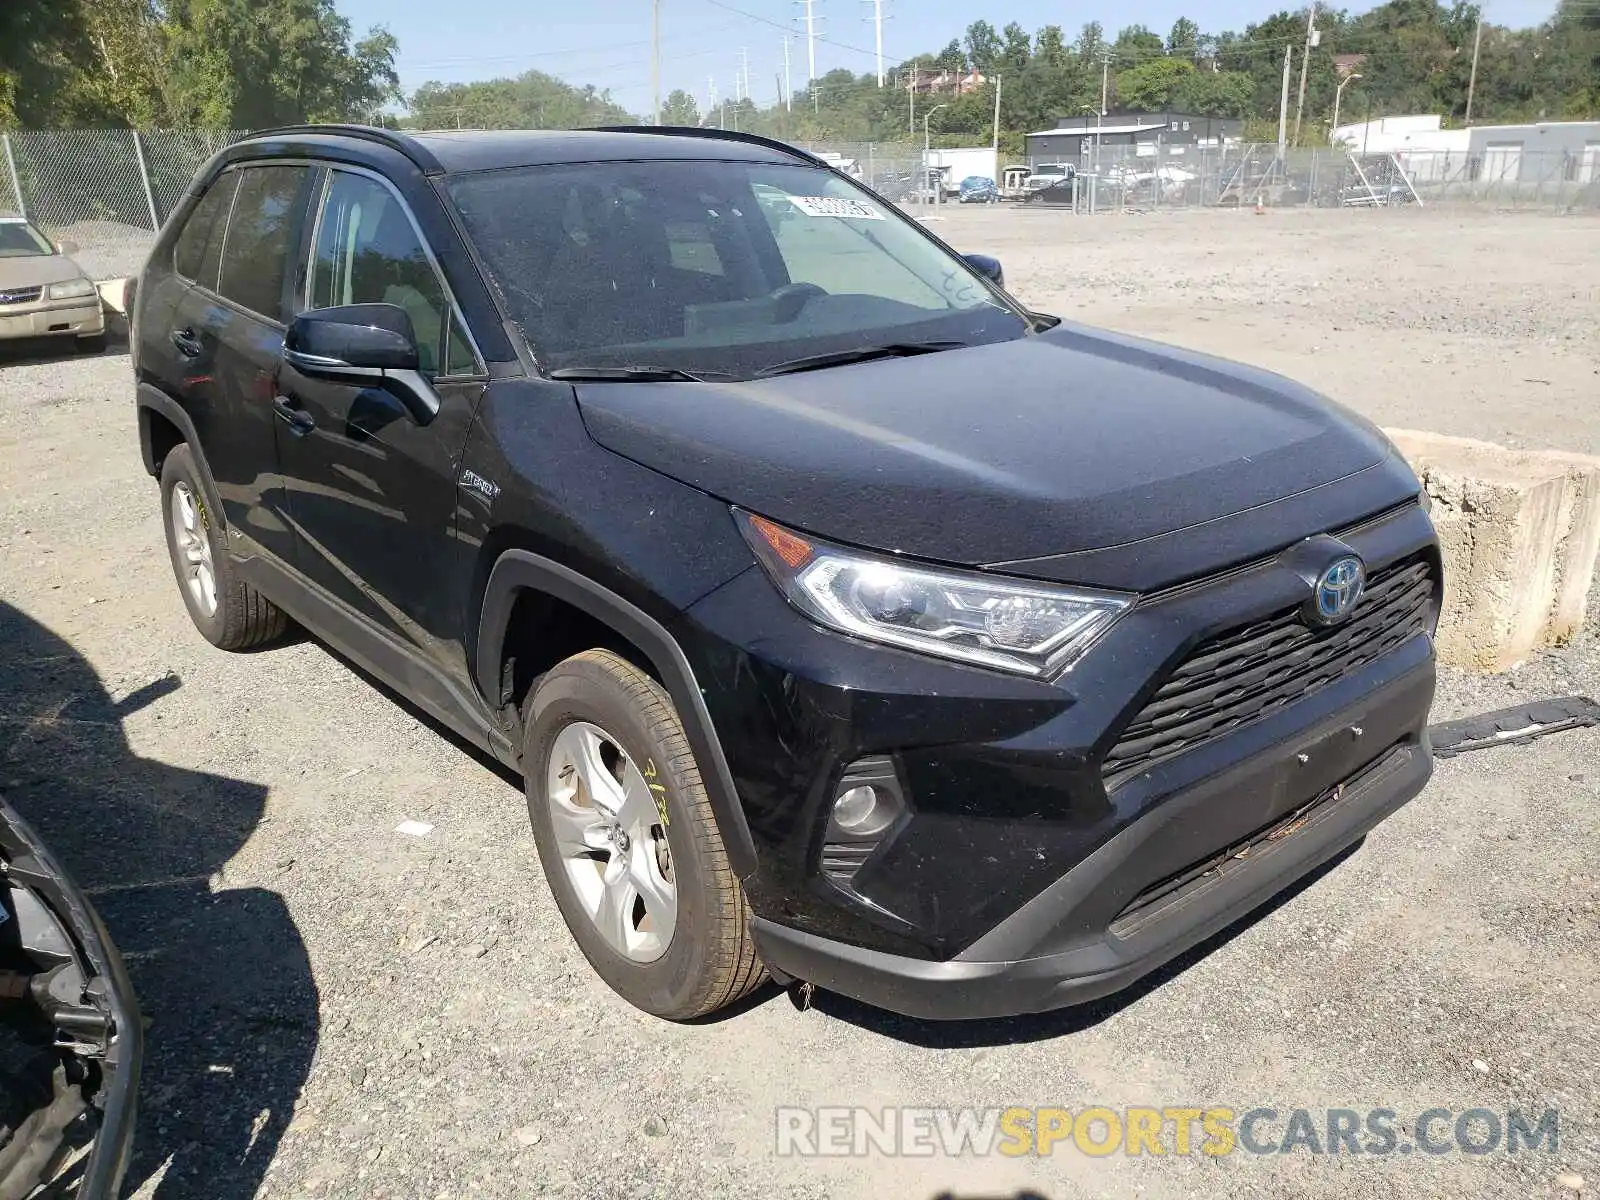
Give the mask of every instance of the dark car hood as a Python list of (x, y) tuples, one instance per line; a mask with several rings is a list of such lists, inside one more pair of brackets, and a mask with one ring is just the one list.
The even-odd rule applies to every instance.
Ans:
[[(914, 357), (883, 360), (751, 382), (721, 384), (583, 383), (577, 390), (586, 425), (601, 445), (693, 486), (821, 537), (946, 562), (990, 565), (1119, 547), (1267, 506), (1383, 463), (1389, 444), (1374, 427), (1291, 381), (1260, 370), (1104, 331), (1066, 324), (1026, 339)], [(1383, 504), (1401, 498), (1415, 486), (1402, 466)], [(1251, 552), (1245, 537), (1237, 555)]]

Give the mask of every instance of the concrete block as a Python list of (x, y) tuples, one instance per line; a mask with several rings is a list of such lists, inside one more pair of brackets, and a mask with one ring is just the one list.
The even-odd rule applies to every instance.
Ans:
[(1395, 428), (1386, 432), (1422, 479), (1442, 545), (1447, 588), (1437, 641), (1442, 662), (1483, 671), (1500, 671), (1520, 663), (1537, 648), (1566, 642), (1583, 626), (1600, 541), (1600, 457), (1562, 452), (1516, 450), (1481, 441)]

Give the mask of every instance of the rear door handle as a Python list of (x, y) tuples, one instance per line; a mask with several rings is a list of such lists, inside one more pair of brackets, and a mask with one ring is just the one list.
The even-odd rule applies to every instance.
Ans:
[(297, 406), (285, 396), (276, 396), (273, 402), (275, 414), (289, 426), (291, 432), (298, 436), (303, 436), (311, 431), (315, 426), (314, 418), (305, 410)]
[(203, 346), (190, 327), (172, 331), (170, 339), (174, 347), (184, 356), (191, 359), (200, 357), (203, 352)]

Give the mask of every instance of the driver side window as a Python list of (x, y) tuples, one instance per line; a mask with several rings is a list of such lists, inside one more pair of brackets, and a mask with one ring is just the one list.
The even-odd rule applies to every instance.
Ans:
[(311, 309), (363, 303), (387, 303), (399, 306), (409, 314), (418, 345), (420, 370), (425, 374), (471, 374), (475, 368), (469, 346), (455, 319), (441, 282), (400, 199), (383, 185), (367, 177), (336, 170), (324, 195), (312, 258), (308, 294)]

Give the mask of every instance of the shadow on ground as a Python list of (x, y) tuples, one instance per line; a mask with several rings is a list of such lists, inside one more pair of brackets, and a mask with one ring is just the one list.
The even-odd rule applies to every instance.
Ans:
[(126, 960), (147, 1024), (138, 1131), (127, 1187), (130, 1192), (162, 1173), (154, 1194), (164, 1200), (243, 1200), (256, 1194), (309, 1072), (318, 1034), (318, 997), (305, 947), (281, 895), (266, 889), (209, 885), (261, 820), (267, 790), (259, 784), (177, 768), (133, 754), (122, 731), (122, 719), (182, 686), (177, 677), (158, 678), (115, 703), (87, 661), (62, 639), (8, 604), (0, 607), (0, 787), (98, 907)]
[(1319, 881), (1358, 850), (1362, 843), (1358, 841), (1298, 880), (1260, 907), (1120, 991), (1097, 1001), (1051, 1012), (1000, 1019), (936, 1022), (901, 1016), (835, 994), (818, 991), (811, 1002), (820, 1011), (891, 1038), (928, 1049), (968, 1048), (1034, 1042), (1080, 1033), (1122, 1011), (1211, 954)]

